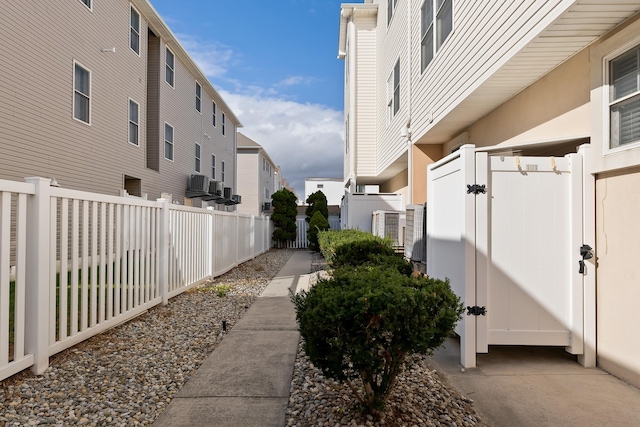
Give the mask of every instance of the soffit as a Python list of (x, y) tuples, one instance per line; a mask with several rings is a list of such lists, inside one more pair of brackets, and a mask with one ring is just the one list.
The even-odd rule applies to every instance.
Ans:
[(497, 71), (481, 82), (475, 90), (456, 105), (452, 106), (443, 118), (436, 123), (415, 143), (442, 143), (448, 141), (467, 127), (505, 102), (568, 59), (640, 11), (639, 0), (577, 0), (565, 13), (501, 66)]
[(368, 3), (357, 3), (359, 4), (346, 3), (341, 5), (339, 32), (339, 42), (338, 59), (344, 59), (346, 56), (347, 30), (347, 25), (350, 19), (359, 16), (373, 16), (377, 15), (378, 9), (378, 4)]

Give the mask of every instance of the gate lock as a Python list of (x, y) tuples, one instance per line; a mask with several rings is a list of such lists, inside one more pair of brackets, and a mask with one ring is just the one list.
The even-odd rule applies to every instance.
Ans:
[(584, 274), (585, 270), (585, 260), (587, 260), (593, 258), (593, 254), (592, 249), (589, 245), (583, 244), (580, 249), (580, 255), (582, 256), (582, 260), (579, 260), (579, 272), (580, 274)]

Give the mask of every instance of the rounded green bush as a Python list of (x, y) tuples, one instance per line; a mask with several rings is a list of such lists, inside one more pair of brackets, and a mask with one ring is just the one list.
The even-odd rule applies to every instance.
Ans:
[[(429, 353), (443, 343), (445, 338), (452, 332), (463, 311), (458, 297), (451, 291), (448, 282), (427, 278), (413, 278), (402, 274), (395, 268), (363, 266), (358, 268), (336, 270), (332, 278), (322, 280), (309, 290), (292, 297), (301, 334), (304, 339), (304, 349), (311, 360), (327, 377), (346, 382), (352, 389), (362, 404), (365, 411), (374, 414), (381, 410), (392, 389), (398, 374), (403, 369), (406, 356), (415, 353)], [(350, 382), (358, 377), (363, 381), (363, 391), (359, 392)]]

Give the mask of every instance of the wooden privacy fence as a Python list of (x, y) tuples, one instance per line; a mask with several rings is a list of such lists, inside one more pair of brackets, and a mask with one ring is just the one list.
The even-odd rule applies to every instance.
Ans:
[(0, 180), (0, 381), (30, 366), (38, 375), (48, 367), (50, 356), (131, 318), (208, 279), (222, 274), (269, 249), (272, 235), (270, 219), (176, 205), (162, 199), (155, 201), (111, 196), (51, 187), (49, 179), (29, 178), (26, 183)]

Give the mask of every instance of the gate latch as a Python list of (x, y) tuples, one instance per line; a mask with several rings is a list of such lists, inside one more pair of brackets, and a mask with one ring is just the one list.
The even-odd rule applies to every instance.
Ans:
[(467, 185), (467, 194), (471, 194), (472, 193), (476, 195), (482, 193), (480, 194), (485, 194), (486, 192), (486, 186), (484, 185), (472, 184), (474, 185)]
[(478, 316), (480, 315), (485, 316), (486, 314), (486, 307), (475, 306), (471, 307), (472, 306), (467, 306), (467, 315), (471, 315)]
[(593, 256), (592, 248), (589, 245), (583, 244), (580, 249), (580, 255), (582, 256), (582, 260), (579, 260), (579, 274), (584, 274), (585, 267), (585, 263), (584, 261), (592, 258)]

